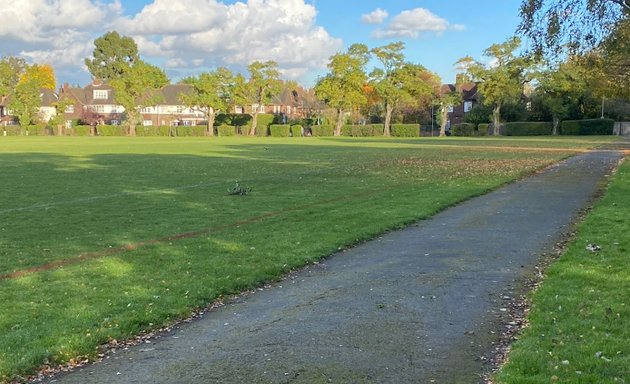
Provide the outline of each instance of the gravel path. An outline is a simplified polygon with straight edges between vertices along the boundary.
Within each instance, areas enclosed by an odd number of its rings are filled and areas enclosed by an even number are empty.
[[[269,289],[243,296],[195,321],[175,327],[172,331],[149,343],[118,351],[102,362],[48,380],[57,383],[414,383],[477,383],[487,368],[480,356],[493,349],[504,326],[506,301],[521,291],[526,276],[531,275],[542,253],[549,252],[596,192],[599,184],[622,157],[618,151],[594,151],[571,158],[536,175],[461,204],[406,229],[390,233],[293,274]]]

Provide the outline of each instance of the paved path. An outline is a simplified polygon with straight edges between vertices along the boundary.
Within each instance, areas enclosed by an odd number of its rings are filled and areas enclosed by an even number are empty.
[[[490,332],[502,330],[499,321],[504,295],[510,296],[526,274],[531,273],[540,255],[551,250],[581,209],[587,205],[605,175],[617,164],[622,154],[614,151],[594,151],[570,159],[539,174],[447,210],[431,219],[333,256],[324,262],[294,274],[272,288],[242,297],[235,302],[205,315],[202,319],[180,326],[157,340],[117,353],[103,362],[50,380],[59,383],[430,383],[477,383],[484,368],[479,358],[499,336]]]

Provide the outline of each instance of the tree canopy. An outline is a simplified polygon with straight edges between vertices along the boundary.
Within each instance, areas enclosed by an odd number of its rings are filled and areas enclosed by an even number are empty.
[[[630,0],[522,0],[520,8],[521,22],[517,30],[530,40],[531,48],[537,53],[549,56],[555,56],[566,48],[572,53],[585,52],[595,47],[609,35],[617,23],[630,14]]]
[[[124,74],[125,70],[132,66],[135,62],[139,60],[138,48],[134,40],[130,37],[120,35],[117,31],[112,31],[105,34],[94,41],[93,58],[86,58],[85,63],[89,71],[95,79],[99,79],[107,82],[120,77]]]
[[[26,69],[27,65],[24,59],[10,56],[8,57],[2,57],[0,60],[0,98],[11,94],[15,89],[23,75]]]
[[[280,90],[280,85],[278,65],[275,61],[267,61],[265,62],[255,61],[248,65],[249,79],[245,79],[242,75],[238,75],[235,80],[235,93],[234,91],[235,102],[242,105],[252,105],[252,124],[250,128],[249,135],[255,135],[257,130],[257,119],[260,112],[259,108],[270,102],[272,97],[278,94]]]

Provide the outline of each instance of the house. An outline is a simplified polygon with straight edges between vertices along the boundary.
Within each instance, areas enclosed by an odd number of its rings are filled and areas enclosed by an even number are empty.
[[[193,91],[192,86],[187,84],[170,84],[161,88],[159,92],[160,101],[155,105],[143,108],[141,111],[144,126],[171,126],[180,125],[187,126],[202,125],[206,120],[205,113],[205,109],[201,107],[189,107],[184,105],[181,100],[181,94],[188,94]]]
[[[59,98],[59,97],[54,91],[47,88],[40,88],[39,92],[40,104],[38,108],[38,115],[36,120],[43,122],[48,122],[56,113],[56,104]],[[10,125],[17,124],[17,120],[8,106],[9,106],[11,100],[11,96],[4,96],[0,102],[0,124],[5,126]]]
[[[478,91],[478,87],[476,83],[464,83],[462,84],[443,84],[441,90],[442,94],[453,92],[457,92],[461,94],[461,103],[449,107],[447,127],[448,129],[453,124],[459,124],[464,122],[464,118],[467,113],[470,112],[475,105],[480,102],[480,96]]]
[[[116,125],[120,124],[123,118],[124,108],[114,101],[114,89],[110,86],[99,81],[94,81],[93,83],[83,88],[75,87],[70,87],[68,84],[64,84],[59,93],[59,98],[67,98],[71,100],[71,104],[67,106],[64,112],[67,121],[66,125],[71,126],[73,120],[80,120],[87,124],[103,124]]]

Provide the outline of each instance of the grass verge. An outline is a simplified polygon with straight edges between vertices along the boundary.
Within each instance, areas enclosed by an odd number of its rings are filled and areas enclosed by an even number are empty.
[[[0,301],[4,304],[0,320],[0,381],[20,380],[45,365],[53,366],[97,356],[99,345],[161,327],[182,318],[222,297],[276,279],[286,272],[378,234],[431,215],[444,208],[518,178],[565,157],[614,138],[482,139],[354,139],[152,138],[60,138],[17,137],[0,140],[0,178],[3,182],[3,197],[0,201]],[[227,190],[237,182],[253,190],[245,196],[229,196]]]
[[[630,256],[630,207],[627,200],[630,195],[630,162],[626,161],[613,178],[603,198],[597,202],[593,210],[580,225],[576,235],[561,258],[548,269],[542,285],[533,293],[528,327],[524,329],[508,356],[508,361],[496,377],[496,383],[536,384],[541,383],[580,383],[617,384],[630,382]]]

